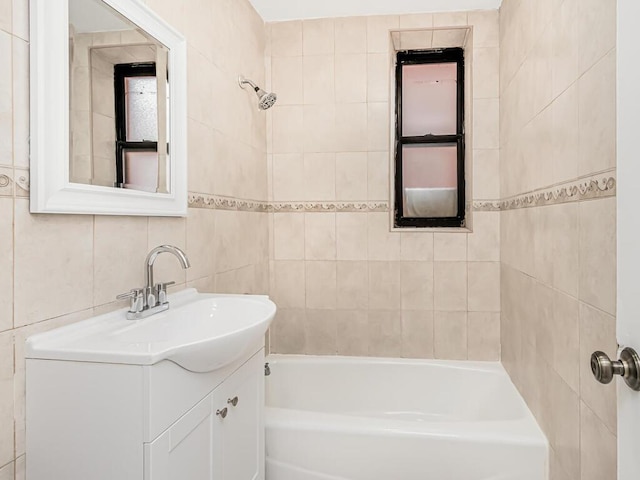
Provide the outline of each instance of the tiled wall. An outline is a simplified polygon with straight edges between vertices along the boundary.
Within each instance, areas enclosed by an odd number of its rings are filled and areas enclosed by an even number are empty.
[[[389,189],[390,53],[390,30],[423,29],[473,25],[474,47],[466,59],[473,62],[473,143],[468,146],[473,158],[473,199],[494,200],[499,199],[498,86],[499,49],[498,12],[487,12],[339,18],[270,23],[270,51],[267,57],[267,83],[280,96],[277,105],[270,111],[267,136],[270,171],[270,196],[275,208],[272,215],[271,292],[280,309],[271,336],[272,351],[290,353],[364,355],[467,359],[499,359],[500,279],[499,214],[480,210],[473,214],[473,233],[390,231]]]
[[[595,480],[616,479],[616,409],[615,386],[597,384],[590,373],[589,354],[600,349],[615,355],[616,246],[615,153],[616,111],[615,0],[516,1],[504,0],[500,15],[501,85],[501,187],[503,199],[501,217],[502,323],[502,360],[545,432],[552,448],[551,479]]]
[[[28,0],[0,0],[0,57],[4,66],[0,81],[0,480],[24,479],[25,452],[24,433],[24,339],[29,335],[123,306],[113,301],[116,294],[143,284],[143,262],[148,249],[167,242],[186,249],[193,267],[185,272],[172,257],[160,257],[156,263],[158,279],[178,281],[178,289],[191,285],[205,290],[266,293],[268,286],[268,214],[241,208],[220,210],[221,202],[196,202],[186,218],[162,218],[52,215],[30,215],[28,195]],[[191,198],[208,198],[212,194],[265,201],[267,197],[265,115],[257,110],[255,96],[238,88],[237,77],[241,73],[263,83],[265,38],[263,22],[246,0],[189,1],[148,0],[148,4],[188,37],[189,187]]]

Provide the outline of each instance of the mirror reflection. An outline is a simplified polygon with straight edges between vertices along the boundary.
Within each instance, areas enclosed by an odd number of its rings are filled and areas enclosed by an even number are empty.
[[[169,148],[168,139],[169,116],[168,51],[166,47],[100,0],[69,0],[70,116],[70,182],[169,194]]]

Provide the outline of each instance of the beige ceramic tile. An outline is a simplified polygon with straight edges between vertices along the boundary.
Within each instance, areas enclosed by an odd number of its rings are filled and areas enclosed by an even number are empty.
[[[326,309],[330,310],[336,308],[337,272],[335,261],[307,261],[305,264],[305,273],[306,303],[307,309]]]
[[[187,270],[187,281],[213,276],[215,267],[214,248],[212,241],[215,237],[215,212],[211,210],[201,209],[189,209],[188,216],[186,220],[186,251],[190,253],[190,258],[191,268]]]
[[[336,260],[336,213],[308,213],[304,215],[305,219],[304,229],[305,227],[305,260]]]
[[[474,48],[473,53],[473,95],[474,99],[495,98],[499,98],[499,49],[496,47]]]
[[[334,54],[335,50],[335,22],[331,17],[326,19],[321,19],[307,20],[303,21],[303,52],[305,57],[312,55]]]
[[[434,233],[434,257],[435,261],[463,261],[467,260],[467,233]]]
[[[387,213],[379,212],[367,214],[368,220],[368,254],[370,260],[399,260],[400,256],[400,233],[396,232],[391,232],[389,228],[389,217]]]
[[[368,162],[366,152],[356,152],[350,153],[346,152],[336,154],[336,199],[342,201],[357,200],[362,201],[367,199],[367,174]]]
[[[616,336],[616,319],[592,307],[581,303],[579,309],[580,335],[580,355],[579,359],[580,375],[580,390],[581,400],[595,413],[611,432],[616,432],[617,426],[617,415],[616,388],[602,388],[602,384],[598,383],[593,376],[590,367],[590,356],[595,351],[603,351],[611,356],[615,356],[618,348]]]
[[[361,103],[367,101],[367,56],[364,52],[357,54],[337,54],[335,57],[335,99],[336,103]],[[325,102],[331,100],[328,98],[320,98]]]
[[[367,103],[351,103],[349,104],[337,104],[335,112],[336,118],[336,135],[334,148],[340,151],[349,152],[363,152],[367,150],[368,121],[367,116]]]
[[[276,304],[280,308],[304,308],[306,303],[305,296],[305,261],[275,261],[273,264],[273,284],[270,294]]]
[[[337,351],[338,355],[360,356],[367,356],[369,352],[369,347],[368,336],[369,332],[368,321],[368,314],[366,310],[335,310],[337,329]]]
[[[616,52],[612,51],[581,77],[578,84],[579,96],[579,175],[585,175],[616,166],[616,91],[615,87],[616,63]]]
[[[551,403],[546,408],[551,412],[552,424],[551,445],[557,454],[558,460],[563,469],[573,478],[579,478],[580,466],[580,403],[579,396],[557,375],[550,375],[549,399]]]
[[[368,284],[369,288],[369,308],[373,310],[396,310],[400,308],[401,304],[401,271],[399,262],[386,262],[372,261],[368,263],[369,269],[369,280]]]
[[[0,30],[0,54],[9,64],[5,67],[8,71],[0,77],[0,164],[9,165],[13,165],[13,116],[12,93],[12,68],[11,64],[12,54],[12,37],[8,34]]]
[[[280,155],[273,155],[273,196],[275,201],[289,201],[296,200],[300,201],[305,199],[306,195],[304,183],[304,158],[302,154],[284,154]]]
[[[433,262],[413,262],[401,262],[401,306],[402,310],[433,310]]]
[[[580,417],[581,449],[580,462],[581,480],[615,479],[617,476],[617,438],[589,408],[586,404],[582,402],[580,408]]]
[[[579,393],[580,387],[580,335],[578,305],[578,301],[574,298],[554,290],[553,311],[553,316],[554,320],[553,325],[553,367],[567,384],[575,391]]]
[[[335,99],[336,85],[335,78],[335,65],[336,57],[332,54],[328,55],[316,55],[303,57],[303,67],[304,105],[333,103]],[[353,71],[347,73],[353,76]],[[346,72],[340,71],[341,76]]]
[[[441,311],[467,311],[467,262],[438,262],[436,261],[434,265],[434,305],[436,310]]]
[[[13,211],[14,209],[13,200],[9,198],[0,198],[0,231],[3,232],[0,236],[0,332],[13,328],[13,289],[14,285],[13,266],[14,245],[13,244]]]
[[[442,312],[436,311],[434,315],[434,357],[440,359],[467,360],[467,312]]]
[[[482,361],[496,361],[500,360],[500,313],[476,312],[468,312],[468,359]]]
[[[334,152],[336,140],[336,106],[331,102],[330,104],[308,105],[304,106],[304,130],[302,134],[304,149],[306,153],[321,152]]]
[[[367,81],[366,90],[368,102],[388,102],[390,93],[389,88],[390,74],[389,55],[385,53],[379,54],[371,54],[367,55]]]
[[[569,203],[551,207],[551,225],[553,233],[553,244],[552,248],[553,268],[553,285],[557,288],[575,297],[578,297],[579,260],[578,237],[579,232],[578,225],[579,205]]]
[[[608,198],[594,201],[582,202],[579,208],[579,297],[581,301],[595,306],[608,313],[615,314],[616,308],[616,198]]]
[[[305,251],[305,215],[294,213],[276,213],[274,216],[273,234],[274,238],[274,260],[299,260],[304,259]]]
[[[390,31],[399,28],[399,16],[369,16],[367,19],[367,37],[368,53],[388,53],[390,42]]]
[[[496,312],[500,311],[500,266],[498,262],[468,262],[468,307],[469,311],[482,312]]]
[[[304,178],[305,200],[312,201],[329,201],[335,199],[335,164],[336,166],[335,154],[331,153],[306,153],[304,156]]]
[[[489,11],[476,11],[468,12],[468,24],[473,26],[473,43],[474,47],[495,47],[499,46],[499,13],[495,10]]]
[[[499,148],[499,101],[496,99],[481,99],[473,101],[473,106],[474,115],[473,122],[473,149],[494,149]]]
[[[0,3],[0,29],[9,34],[13,33],[12,32],[12,0],[2,0]]]
[[[434,354],[434,315],[432,311],[408,311],[404,310],[401,315],[402,321],[402,357],[409,358],[433,358]]]
[[[399,19],[400,25],[400,29],[427,29],[433,27],[433,14],[412,14],[400,15]]]
[[[27,0],[13,0],[12,17],[13,15],[13,35],[27,41],[29,40],[29,4]]]
[[[500,212],[475,212],[473,215],[473,233],[467,235],[467,246],[468,248],[467,257],[469,261],[500,261]]]
[[[389,199],[389,152],[368,152],[368,191],[367,196],[368,200],[385,201]]]
[[[389,145],[389,139],[390,135],[389,128],[389,107],[388,103],[368,103],[368,151],[384,151],[388,149]]]
[[[367,53],[367,17],[349,17],[347,18],[339,18],[335,19],[335,50],[336,54]]]
[[[4,465],[14,459],[14,433],[13,429],[14,407],[14,381],[13,377],[14,369],[14,357],[13,334],[11,331],[0,334],[0,423],[3,427],[0,431],[0,464]]]
[[[606,0],[602,1],[594,0],[579,0],[577,23],[578,24],[579,52],[579,72],[582,73],[587,70],[615,46],[616,42],[616,2],[613,0]]]
[[[429,232],[401,232],[401,260],[406,261],[433,261],[434,257],[434,234]]]
[[[500,151],[495,148],[490,150],[473,150],[473,193],[474,199],[496,199],[500,198]]]
[[[464,26],[468,24],[467,12],[447,12],[443,13],[437,13],[433,15],[433,26],[436,27]]]
[[[307,309],[306,314],[305,332],[306,344],[305,353],[313,355],[335,355],[337,352],[337,324],[335,310],[317,310]]]
[[[276,106],[272,109],[273,127],[273,154],[298,153],[303,151],[305,127],[303,123],[303,107],[299,106]]]
[[[289,309],[279,308],[277,312],[276,317],[270,329],[271,345],[271,350],[273,353],[294,354],[300,354],[305,353],[306,349],[305,321],[306,313],[305,309]]]
[[[12,462],[0,468],[0,480],[14,480],[14,476],[15,464]]]
[[[399,357],[402,352],[402,327],[400,311],[397,310],[393,311],[370,311],[368,315],[368,321],[369,325],[368,332],[369,355],[379,357]]]
[[[279,22],[270,24],[271,28],[271,50],[273,57],[283,57],[302,56],[303,52],[303,40],[302,21],[290,21],[288,22]]]
[[[279,105],[302,105],[304,101],[303,92],[303,61],[302,57],[273,57],[271,61],[271,89],[277,93],[278,97],[277,101]]]
[[[29,83],[29,46],[27,42],[19,39],[14,35],[12,53],[13,71],[13,147],[14,165],[21,167],[29,167],[29,108],[30,104]],[[29,8],[21,3],[27,3],[20,0],[14,0],[14,14],[18,11],[23,12]],[[26,34],[24,38],[28,37],[28,29],[26,29]],[[21,25],[20,31],[25,31]],[[29,15],[25,13],[27,20]],[[16,8],[19,3],[21,5]]]
[[[368,224],[367,214],[363,213],[337,213],[336,218],[337,254],[338,260],[366,260],[368,257],[368,250],[367,246],[368,238],[367,232]]]
[[[579,49],[580,47],[578,35],[580,27],[579,22],[575,20],[578,16],[579,0],[566,0],[557,8],[557,14],[553,17],[551,31],[553,47],[553,55],[550,60],[553,66],[552,73],[553,94],[554,98],[562,92],[578,78],[579,74]]]
[[[580,132],[576,127],[579,123],[578,83],[571,86],[555,99],[551,107],[552,146],[553,176],[553,183],[571,180],[578,177]]]
[[[369,267],[367,262],[363,261],[337,261],[337,308],[342,309],[367,309],[369,305]]]
[[[149,251],[147,234],[148,228],[148,219],[143,217],[123,217],[95,216],[94,239],[93,305],[98,305],[113,302],[118,294],[125,293],[133,288],[140,288],[145,285],[144,272],[144,263],[146,255]],[[166,264],[169,259],[159,257],[155,262]],[[163,278],[158,275],[154,281],[169,281],[173,278]],[[176,258],[170,259],[177,262]]]
[[[15,285],[29,285],[29,288],[18,288],[14,295],[14,325],[20,326],[90,307],[92,303],[93,283],[93,217],[87,216],[30,215],[27,200],[15,200],[15,249],[14,253]]]

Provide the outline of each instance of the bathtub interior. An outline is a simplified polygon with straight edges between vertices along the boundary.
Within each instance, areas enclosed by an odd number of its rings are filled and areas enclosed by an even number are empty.
[[[266,383],[266,401],[268,407],[403,420],[461,422],[517,420],[526,417],[527,410],[501,366],[492,362],[458,362],[420,361],[385,359],[361,359],[353,357],[335,357],[327,358],[273,355],[269,357],[272,372]]]

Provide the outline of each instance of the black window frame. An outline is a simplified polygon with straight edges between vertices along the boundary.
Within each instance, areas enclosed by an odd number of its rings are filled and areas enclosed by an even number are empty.
[[[118,64],[114,65],[115,120],[116,126],[116,142],[115,146],[116,162],[116,182],[115,186],[119,188],[124,188],[125,180],[125,172],[124,155],[125,151],[153,152],[158,152],[158,143],[149,141],[137,142],[131,142],[126,140],[127,125],[126,104],[126,78],[141,76],[156,76],[156,62],[146,62],[142,63],[136,63]]]
[[[434,50],[412,50],[396,52],[396,97],[395,172],[395,206],[394,219],[395,227],[435,228],[440,227],[465,227],[466,198],[465,179],[465,111],[464,107],[465,79],[464,49],[460,48],[447,48]],[[432,217],[416,218],[404,216],[404,197],[402,153],[403,145],[421,145],[427,145],[432,144],[457,145],[457,177],[458,205],[456,217]],[[403,66],[421,64],[457,63],[457,110],[456,135],[437,135],[427,134],[423,136],[403,137],[402,132],[402,100]]]

